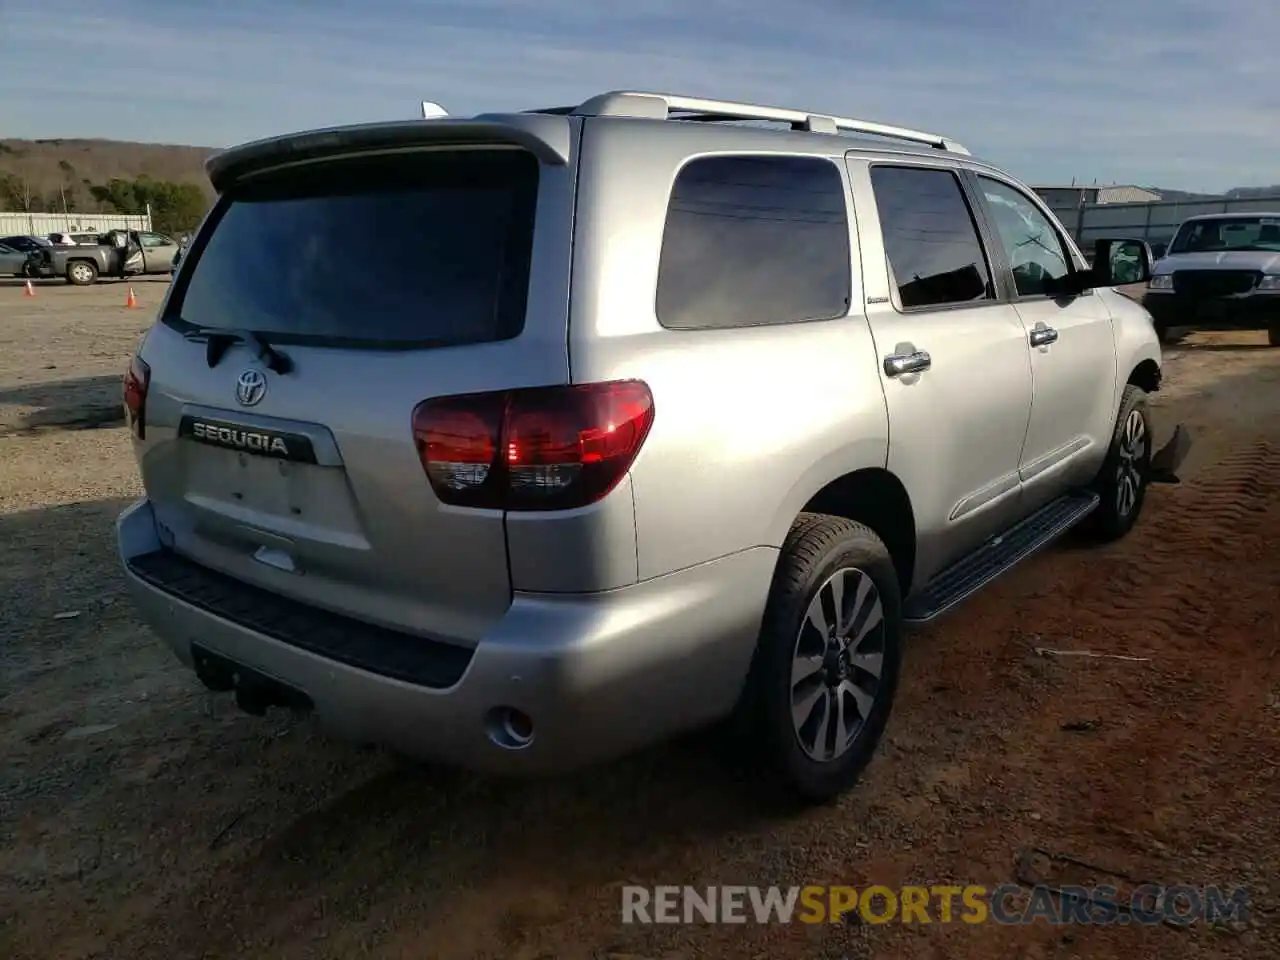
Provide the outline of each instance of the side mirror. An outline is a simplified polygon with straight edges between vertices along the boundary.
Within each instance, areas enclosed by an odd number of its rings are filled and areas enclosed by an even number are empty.
[[[1168,244],[1163,242],[1162,242],[1151,245],[1151,250],[1153,263],[1163,257],[1167,253]]]
[[[1144,240],[1125,238],[1104,238],[1096,241],[1090,272],[1083,278],[1085,289],[1144,283],[1150,279],[1154,257],[1148,244]]]

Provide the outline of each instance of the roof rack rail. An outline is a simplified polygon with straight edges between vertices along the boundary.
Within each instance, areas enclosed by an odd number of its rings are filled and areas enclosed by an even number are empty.
[[[844,132],[866,134],[917,143],[958,154],[969,155],[969,151],[958,142],[942,135],[858,119],[839,117],[807,111],[659,93],[631,91],[612,91],[592,97],[571,110],[573,114],[581,116],[718,121],[754,120],[788,123],[795,129],[834,134]],[[555,108],[556,113],[565,108]]]

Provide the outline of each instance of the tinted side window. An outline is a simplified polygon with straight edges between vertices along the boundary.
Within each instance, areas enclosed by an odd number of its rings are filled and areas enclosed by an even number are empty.
[[[839,169],[826,159],[794,157],[718,157],[693,160],[680,171],[673,189],[663,238],[657,292],[657,315],[662,326],[674,329],[724,328],[834,318],[847,314],[851,288],[849,239],[845,196]]]
[[[1057,231],[1039,209],[1022,193],[1008,185],[985,177],[979,177],[982,192],[1008,258],[1018,295],[1022,297],[1048,295],[1056,289],[1057,283],[1071,272],[1070,261]]]
[[[887,255],[904,309],[994,300],[994,285],[975,223],[957,176],[952,171],[875,165],[870,171]]]

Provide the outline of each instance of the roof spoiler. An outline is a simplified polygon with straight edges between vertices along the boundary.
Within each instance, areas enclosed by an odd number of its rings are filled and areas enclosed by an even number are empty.
[[[571,151],[571,130],[568,118],[533,114],[491,114],[465,120],[444,118],[425,123],[417,120],[354,125],[290,134],[246,143],[212,155],[204,165],[212,185],[220,194],[239,180],[268,170],[345,155],[416,149],[434,146],[511,146],[526,149],[544,163],[559,166],[567,165]]]

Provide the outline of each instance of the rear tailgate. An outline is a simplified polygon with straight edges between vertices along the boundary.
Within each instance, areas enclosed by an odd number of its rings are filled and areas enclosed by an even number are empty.
[[[305,162],[278,169],[281,156],[254,144],[256,164],[232,156],[210,172],[224,194],[189,251],[141,356],[150,369],[143,437],[136,440],[142,475],[158,521],[173,550],[231,577],[310,604],[391,628],[471,646],[505,612],[512,598],[502,511],[445,507],[432,492],[416,450],[411,425],[413,410],[424,399],[516,387],[567,383],[566,321],[574,170],[554,149],[535,151],[470,125],[431,121],[428,141],[394,151],[386,135],[372,148],[337,135],[309,148]],[[273,348],[264,352],[244,331],[255,331]],[[567,133],[569,119],[545,117]]]

